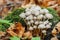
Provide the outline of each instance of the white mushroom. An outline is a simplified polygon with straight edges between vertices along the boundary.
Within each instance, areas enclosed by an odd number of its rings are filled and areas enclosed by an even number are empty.
[[[31,10],[35,9],[35,6],[33,6],[30,8]]]
[[[40,20],[39,24],[43,24],[45,22],[41,21]]]
[[[33,19],[36,20],[38,18],[34,16]]]
[[[53,17],[53,15],[48,13],[49,14],[45,14],[45,15],[48,19],[52,19]]]
[[[34,9],[39,11],[40,9],[41,11],[41,7],[37,5]]]
[[[36,20],[35,25],[38,25],[39,23],[39,21],[37,21]]]
[[[31,13],[31,11],[28,11],[24,14],[27,16],[29,16]]]
[[[33,28],[37,28],[37,26],[33,26]]]
[[[28,22],[26,23],[29,25],[32,23]]]
[[[30,23],[34,23],[33,19],[32,21],[31,19]]]
[[[37,10],[33,9],[31,10],[33,11],[31,11],[34,16],[37,12],[39,15],[39,12]]]
[[[37,18],[38,19],[42,19],[44,16],[41,14],[42,15],[38,15]]]
[[[45,19],[46,19],[46,16],[42,17]]]
[[[33,17],[34,16],[30,15],[28,16],[31,21],[33,18]]]
[[[35,11],[35,14],[33,15],[38,16],[40,14],[39,11]]]
[[[43,9],[41,9],[40,12],[40,14],[45,14]]]
[[[49,23],[49,25],[52,25],[52,23]]]
[[[19,16],[22,18],[25,18],[25,16],[26,18],[25,13],[21,13]]]
[[[48,13],[50,12],[46,9],[44,9],[42,10],[46,13]]]
[[[29,20],[29,17],[24,18],[27,20]]]
[[[26,12],[30,10],[29,8],[26,8],[25,12],[26,10]]]
[[[31,10],[32,14],[34,14],[35,16],[39,15],[40,12],[34,8],[35,9],[31,9],[32,11]]]
[[[46,25],[46,28],[51,28],[51,26],[50,25]]]
[[[42,30],[42,33],[46,33],[46,30]]]
[[[44,24],[48,24],[49,22],[47,19],[44,23]]]
[[[33,27],[29,27],[29,30],[33,30]]]
[[[44,24],[41,24],[37,27],[42,29],[46,28]]]

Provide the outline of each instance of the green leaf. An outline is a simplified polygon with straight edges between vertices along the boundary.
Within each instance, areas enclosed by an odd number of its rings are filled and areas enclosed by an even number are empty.
[[[11,21],[0,19],[0,31],[4,31],[5,32],[8,27],[9,29],[9,27],[12,23],[9,22]]]
[[[6,30],[6,28],[2,25],[0,25],[0,31],[1,31],[5,32]]]
[[[10,25],[11,24],[10,21],[6,20],[0,19],[0,23],[3,24],[9,24]]]
[[[30,40],[41,40],[41,38],[39,37],[32,37],[32,39]]]
[[[20,38],[15,36],[11,37],[10,36],[10,40],[20,40]]]

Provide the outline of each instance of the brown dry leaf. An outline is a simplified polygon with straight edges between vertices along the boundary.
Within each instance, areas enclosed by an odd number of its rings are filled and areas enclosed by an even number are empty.
[[[25,32],[24,35],[25,37],[32,38],[32,34],[29,30],[28,32]]]
[[[50,39],[52,40],[58,40],[58,38],[57,37],[53,37],[53,38]]]
[[[56,26],[56,27],[60,33],[60,21]]]
[[[5,36],[6,33],[1,31],[0,32],[0,37],[3,36]]]
[[[55,36],[57,33],[56,29],[54,28],[52,31],[52,35]]]
[[[7,30],[8,33],[12,36],[17,36],[17,34],[11,30]]]
[[[22,25],[22,24],[18,22],[18,24],[17,22],[14,27],[14,25],[11,25],[10,29],[9,27],[7,31],[11,36],[15,36],[22,37],[23,33],[24,33],[25,29]]]
[[[57,0],[57,2],[60,6],[60,0]]]
[[[23,5],[32,4],[30,3],[36,4],[40,6],[46,7],[55,6],[55,4],[56,4],[60,5],[60,0],[55,1],[57,0],[25,0]]]
[[[59,12],[60,14],[60,6],[56,7],[57,12]]]
[[[53,0],[25,0],[23,5],[32,4],[36,4],[40,6],[47,7],[51,5],[57,3]],[[51,4],[51,2],[52,2],[52,3]]]
[[[52,34],[55,35],[60,32],[60,22],[56,24],[56,27],[54,27],[54,29],[52,30]],[[57,29],[56,29],[57,28]]]
[[[11,26],[7,29],[10,30],[16,29],[15,28],[15,24],[14,24],[10,25]]]
[[[17,34],[19,37],[22,37],[23,33],[24,35],[25,29],[22,25],[22,24],[18,22],[16,25],[16,29],[20,32]]]
[[[6,4],[6,0],[0,0],[0,5],[2,5]]]

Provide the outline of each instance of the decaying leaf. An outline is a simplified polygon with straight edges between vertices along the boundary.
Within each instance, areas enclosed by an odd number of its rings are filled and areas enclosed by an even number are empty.
[[[60,32],[60,22],[58,23],[57,24],[52,31],[53,36],[54,35],[58,35],[56,34]]]
[[[57,37],[53,37],[53,38],[50,39],[52,40],[58,40],[58,38]]]
[[[32,38],[32,34],[29,30],[28,32],[26,32],[25,31],[24,36],[28,38]]]
[[[7,32],[12,36],[15,36],[22,37],[23,33],[24,33],[25,29],[22,25],[22,24],[18,22],[18,23],[15,24],[15,27],[14,25],[9,28],[8,28]]]
[[[5,36],[6,33],[1,31],[0,32],[0,37],[3,36]]]

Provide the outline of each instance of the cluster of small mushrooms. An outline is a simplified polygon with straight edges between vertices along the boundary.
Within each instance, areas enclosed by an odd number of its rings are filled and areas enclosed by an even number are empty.
[[[34,5],[30,5],[30,6],[26,8],[25,12],[21,13],[19,16],[25,20],[25,21],[28,26],[28,30],[33,30],[38,28],[39,29],[46,29],[51,28],[52,23],[48,21],[50,20],[48,19],[53,19],[53,15],[48,12],[50,11],[46,10],[48,9],[42,8],[40,6],[33,4]],[[46,30],[41,31],[44,33],[45,31]]]

